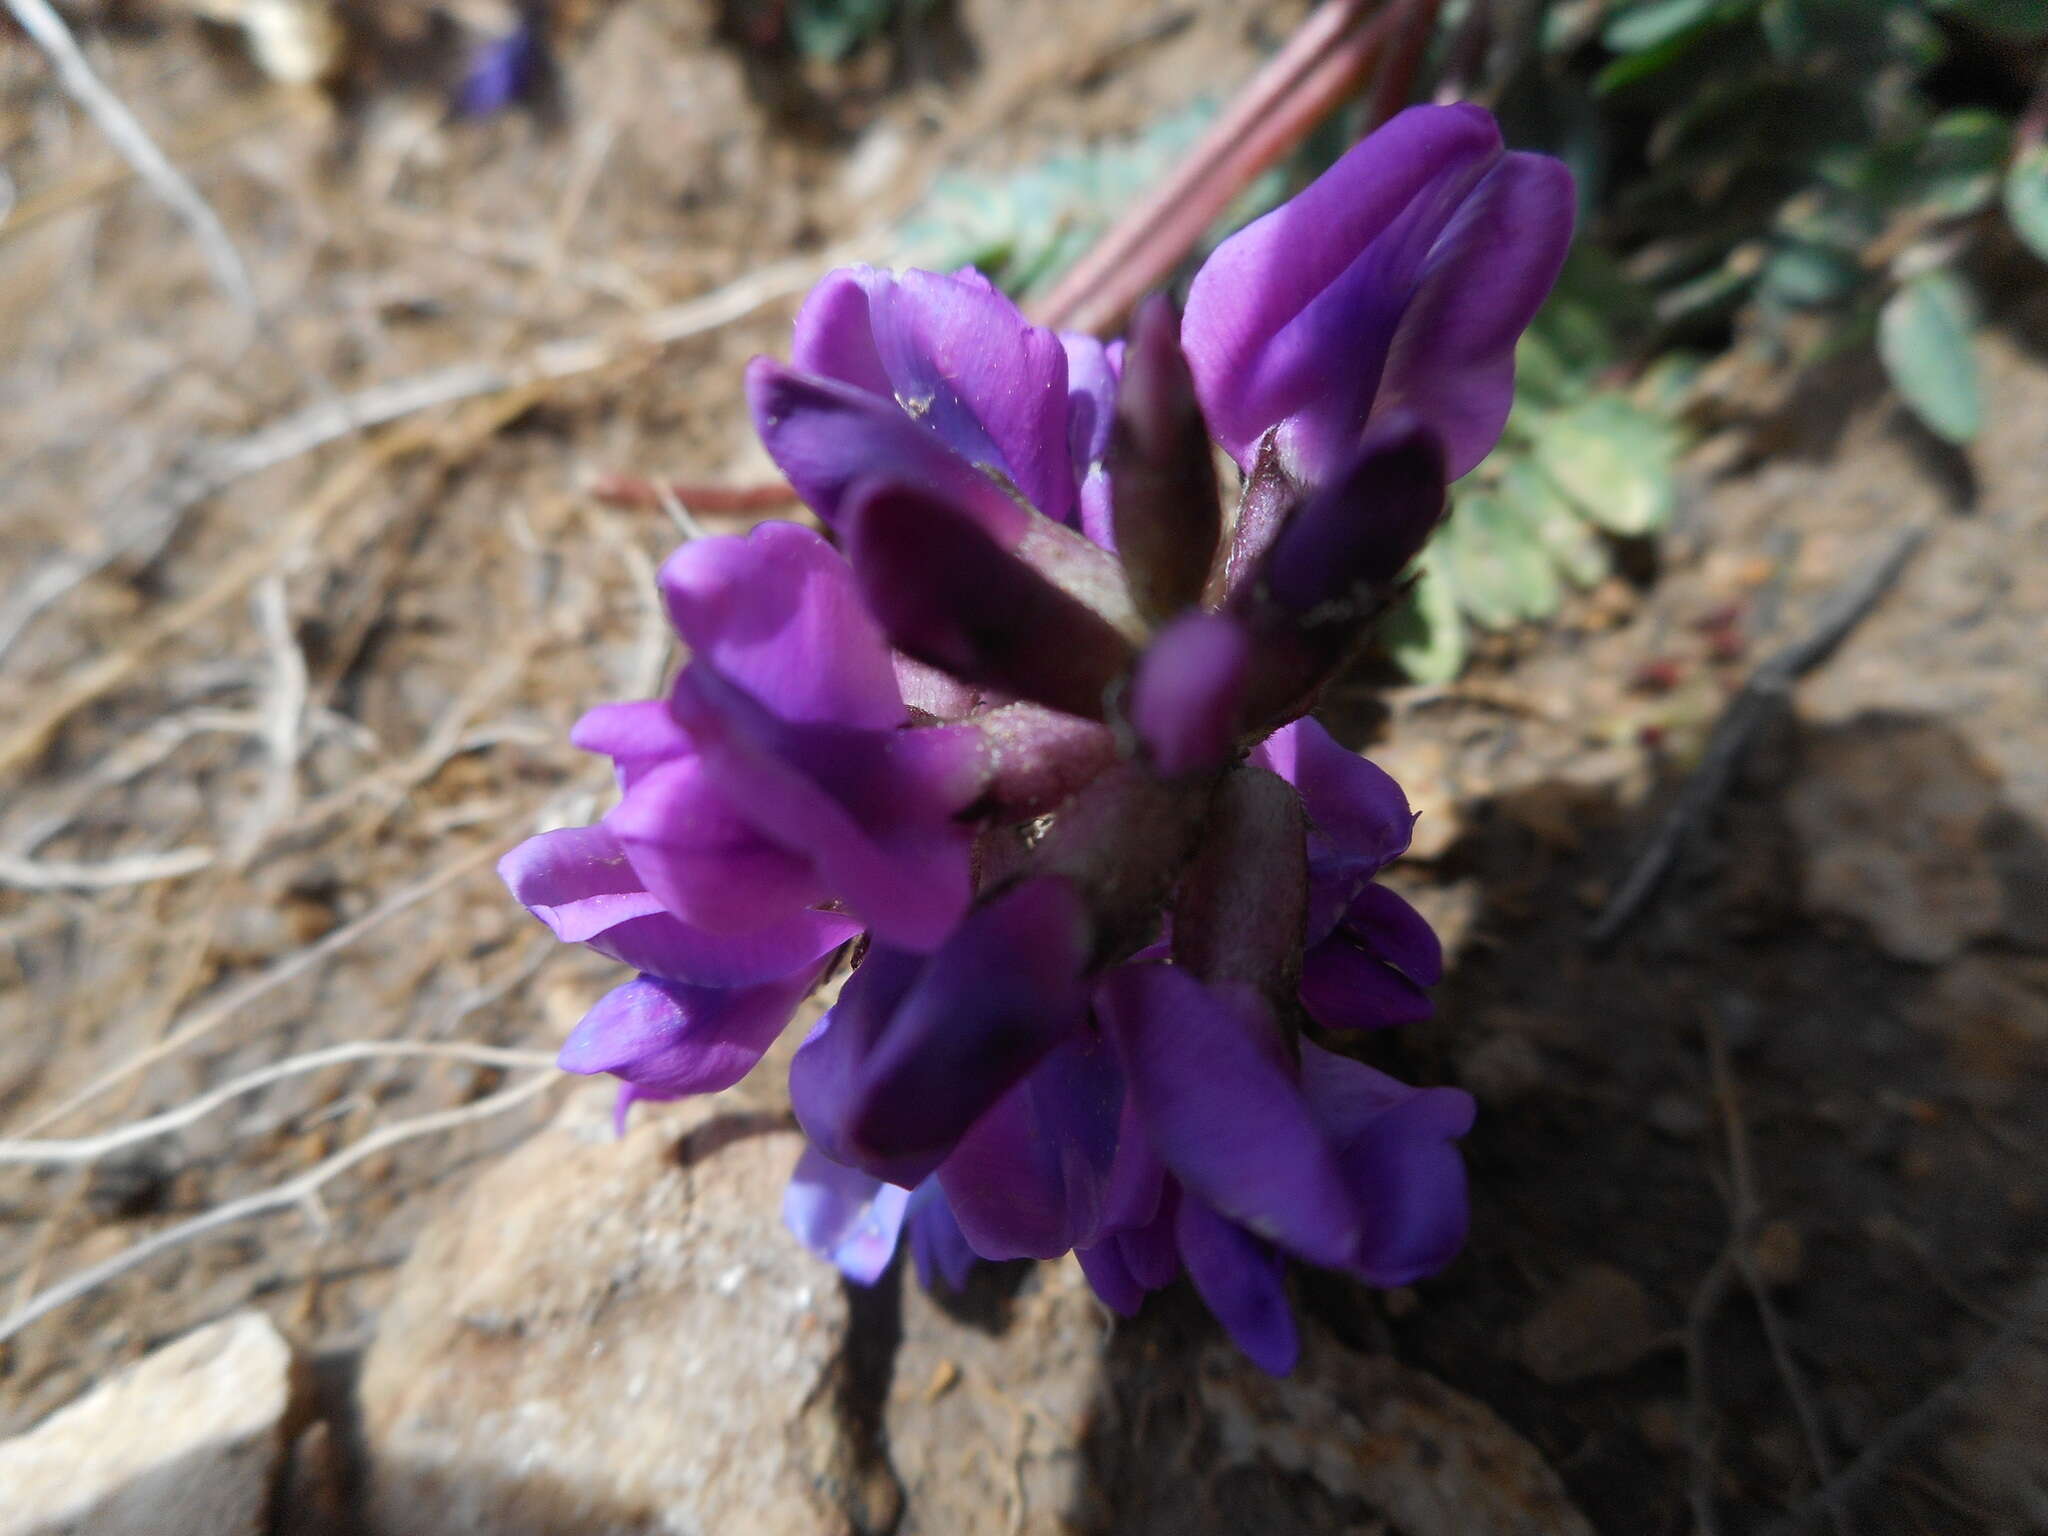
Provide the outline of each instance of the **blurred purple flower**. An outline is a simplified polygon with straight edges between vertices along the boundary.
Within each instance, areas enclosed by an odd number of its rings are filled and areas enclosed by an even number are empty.
[[[1281,1372],[1298,1349],[1283,1278],[1289,1258],[1400,1286],[1447,1263],[1466,1230],[1462,1137],[1474,1107],[1457,1089],[1408,1087],[1332,1048],[1363,1030],[1425,1019],[1443,955],[1426,921],[1378,877],[1407,848],[1414,818],[1398,786],[1306,715],[1355,654],[1443,512],[1446,480],[1484,455],[1507,407],[1514,339],[1553,278],[1569,227],[1569,180],[1553,162],[1502,153],[1491,119],[1469,107],[1403,113],[1288,206],[1226,243],[1199,277],[1185,324],[1160,300],[1140,308],[1127,349],[1035,328],[979,275],[838,271],[799,314],[791,366],[756,359],[746,381],[763,442],[832,537],[787,524],[685,545],[662,569],[662,594],[691,658],[666,698],[592,710],[572,739],[614,759],[621,797],[599,826],[544,833],[505,858],[505,880],[550,928],[635,968],[573,1031],[561,1064],[623,1079],[622,1101],[718,1090],[748,1072],[849,945],[857,964],[791,1062],[790,1098],[810,1144],[784,1201],[791,1231],[860,1283],[882,1275],[906,1231],[921,1277],[959,1287],[974,1260],[1076,1254],[1100,1295],[1121,1312],[1183,1273],[1251,1358]],[[1211,433],[1248,472],[1226,539]]]

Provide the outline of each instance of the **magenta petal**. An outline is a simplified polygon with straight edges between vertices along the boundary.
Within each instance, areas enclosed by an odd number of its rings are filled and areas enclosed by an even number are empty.
[[[1469,1221],[1466,1173],[1454,1140],[1470,1130],[1476,1109],[1470,1096],[1453,1088],[1413,1089],[1365,1066],[1303,1042],[1303,1084],[1318,1119],[1339,1146],[1344,1167],[1366,1215],[1365,1236],[1354,1271],[1370,1283],[1388,1287],[1409,1284],[1444,1267],[1463,1245]]]
[[[622,922],[663,911],[660,902],[644,888],[615,837],[602,826],[559,829],[530,838],[501,858],[496,870],[513,895],[565,942],[582,942]]]
[[[1323,361],[1313,356],[1269,364],[1266,353],[1287,326],[1345,274],[1431,185],[1447,173],[1480,169],[1500,154],[1499,132],[1490,115],[1477,107],[1410,107],[1361,142],[1300,194],[1223,242],[1194,277],[1181,336],[1211,430],[1245,467],[1262,433],[1304,402],[1304,364]],[[1356,348],[1356,336],[1301,336],[1297,346],[1321,348],[1334,366],[1341,348]],[[1380,358],[1357,360],[1376,380]]]
[[[785,1189],[781,1210],[785,1226],[813,1252],[835,1265],[850,1281],[870,1286],[886,1271],[895,1251],[912,1192],[834,1163],[815,1148],[806,1147]]]
[[[1367,948],[1421,986],[1432,986],[1441,981],[1444,968],[1441,942],[1427,920],[1406,899],[1383,885],[1369,885],[1357,895],[1344,919],[1344,926]]]
[[[1015,485],[1029,503],[1055,522],[1071,519],[1076,481],[1069,449],[1067,355],[1058,335],[1029,323],[1012,301],[984,281],[914,270],[870,287],[877,350],[898,405],[916,422],[969,461],[995,471]]]
[[[1311,1118],[1272,1021],[1252,998],[1224,996],[1176,968],[1130,964],[1111,973],[1098,987],[1098,1011],[1119,1049],[1133,1098],[1159,1157],[1193,1195],[1268,1240],[1327,1267],[1348,1267],[1361,1237],[1361,1216],[1332,1149]]]
[[[970,915],[930,962],[853,1069],[846,1119],[847,1146],[862,1167],[912,1185],[938,1167],[975,1123],[1056,1047],[1085,1027],[1085,997],[1080,974],[1089,954],[1090,934],[1086,910],[1070,885],[1055,877],[1040,877],[1008,891]],[[971,1217],[956,1198],[955,1212],[974,1241]]]
[[[1167,624],[1141,658],[1131,688],[1130,719],[1159,773],[1168,777],[1223,765],[1233,752],[1251,653],[1250,638],[1237,622],[1219,614],[1191,612]]]
[[[1298,1360],[1299,1340],[1286,1295],[1283,1261],[1272,1249],[1196,1200],[1182,1200],[1178,1213],[1175,1238],[1192,1282],[1208,1308],[1247,1357],[1272,1375],[1286,1375]]]
[[[864,604],[847,562],[817,533],[794,523],[765,522],[743,537],[704,538],[684,543],[663,565],[659,579],[672,621],[690,650],[783,719],[797,723],[825,723],[883,729],[902,723],[905,717],[887,642]]]
[[[765,448],[801,497],[829,526],[838,524],[846,491],[855,482],[880,475],[914,486],[971,514],[1000,544],[1012,546],[1029,526],[1029,515],[989,476],[958,455],[927,428],[913,421],[894,401],[838,381],[794,372],[766,358],[755,358],[746,371],[746,390]]]
[[[1400,856],[1409,846],[1415,817],[1397,783],[1374,764],[1341,746],[1312,718],[1304,717],[1274,733],[1259,749],[1265,765],[1296,786],[1315,829],[1342,854],[1370,862],[1376,870]]]
[[[1305,953],[1299,990],[1302,1006],[1323,1028],[1342,1031],[1380,1028],[1420,1022],[1430,1017],[1434,1009],[1426,993],[1411,980],[1349,941],[1341,930]]]
[[[985,1259],[1051,1258],[1094,1242],[1101,1231],[1111,1181],[1122,1087],[1111,1048],[1105,1042],[1089,1039],[1064,1043],[974,1124],[939,1169],[938,1177],[970,1246]]]
[[[664,914],[627,920],[588,939],[591,949],[659,979],[715,987],[737,987],[769,981],[819,961],[861,933],[862,924],[842,913],[805,909],[781,921],[740,934],[713,934]]]
[[[691,987],[640,976],[602,997],[571,1033],[557,1058],[563,1071],[580,1074],[610,1073],[630,1083],[643,1098],[671,1098],[721,1091],[742,1079],[760,1059],[817,979],[814,967],[790,977],[752,987],[727,989]]]
[[[570,741],[577,749],[612,757],[623,787],[629,787],[647,770],[663,762],[693,754],[694,749],[686,733],[676,721],[665,699],[599,705],[586,712],[571,729]]]
[[[822,888],[867,923],[884,942],[912,950],[930,950],[945,938],[969,899],[969,829],[954,820],[986,784],[988,765],[982,735],[967,725],[874,733],[819,726],[799,728],[777,721],[714,673],[692,666],[677,681],[673,703],[698,745],[706,782],[760,836],[815,870]]]
[[[1512,403],[1515,344],[1553,286],[1571,242],[1575,200],[1571,175],[1562,163],[1546,156],[1515,153],[1504,156],[1466,200],[1435,246],[1390,350],[1373,411],[1405,407],[1427,421],[1448,445],[1448,475],[1455,479],[1472,469],[1495,445]]]
[[[831,271],[814,287],[797,314],[790,357],[794,369],[847,383],[886,400],[893,392],[874,340],[874,318],[869,295],[871,286],[891,280],[889,274],[863,264]]]
[[[620,842],[641,882],[678,918],[712,932],[743,933],[785,920],[828,897],[812,862],[765,839],[718,785],[701,756],[667,761],[644,771],[605,818],[604,827]]]

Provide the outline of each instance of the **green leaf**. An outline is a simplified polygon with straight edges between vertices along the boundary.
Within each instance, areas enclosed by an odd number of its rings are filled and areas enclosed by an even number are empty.
[[[1624,397],[1611,392],[1595,395],[1575,407],[1530,425],[1536,463],[1594,524],[1623,537],[1641,537],[1659,528],[1668,520],[1675,501],[1676,433],[1667,423],[1637,408]]]
[[[1473,621],[1488,629],[1503,629],[1554,613],[1561,597],[1557,573],[1531,526],[1499,495],[1478,489],[1458,495],[1439,541],[1462,608]]]
[[[1865,276],[1859,263],[1843,252],[1796,240],[1778,245],[1768,258],[1759,279],[1760,287],[1771,299],[1786,305],[1799,308],[1825,307],[1851,295]]]
[[[1602,33],[1602,43],[1613,53],[1629,55],[1656,48],[1700,26],[1713,18],[1721,6],[1721,0],[1643,0],[1623,10],[1607,23]]]
[[[1886,302],[1879,315],[1878,349],[1886,370],[1910,407],[1933,432],[1954,444],[1968,443],[1981,428],[1982,410],[1971,332],[1971,301],[1961,282],[1947,269],[1935,269],[1909,279]]]
[[[2009,154],[2011,131],[2004,118],[1984,109],[1966,109],[1947,114],[1932,124],[1921,144],[1916,167],[1920,184],[1919,201],[1928,211],[1945,218],[1965,217],[1987,207],[1997,198],[2000,172]]]
[[[1405,600],[1391,612],[1380,633],[1390,655],[1411,679],[1421,683],[1442,685],[1455,679],[1464,666],[1468,650],[1468,638],[1453,584],[1444,572],[1442,558],[1433,545],[1419,559],[1415,582]]]
[[[1501,478],[1498,494],[1532,531],[1540,547],[1563,576],[1575,586],[1588,587],[1606,575],[1611,564],[1605,544],[1579,511],[1535,464],[1523,458],[1510,466]]]
[[[2032,39],[2048,35],[2048,7],[2039,0],[1932,0],[1933,8],[1963,21],[2020,39]]]
[[[2048,144],[2030,148],[2014,162],[2005,180],[2004,199],[2006,213],[2016,233],[2035,254],[2048,262]]]

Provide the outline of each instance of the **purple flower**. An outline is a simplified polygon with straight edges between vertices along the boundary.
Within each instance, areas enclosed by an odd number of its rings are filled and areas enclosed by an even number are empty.
[[[1282,466],[1300,483],[1318,483],[1340,470],[1370,420],[1399,406],[1413,413],[1443,441],[1451,478],[1468,472],[1496,442],[1511,405],[1514,344],[1554,282],[1569,244],[1574,204],[1569,172],[1549,157],[1504,152],[1494,119],[1478,107],[1410,107],[1359,144],[1300,194],[1223,242],[1194,279],[1181,335],[1209,424],[1219,440],[1248,471],[1266,434],[1274,432]]]
[[[1251,1359],[1282,1372],[1297,1353],[1285,1265],[1309,1261],[1378,1285],[1403,1285],[1449,1262],[1468,1219],[1459,1140],[1474,1114],[1463,1092],[1403,1085],[1343,1053],[1362,1031],[1426,1019],[1443,954],[1425,919],[1378,879],[1407,848],[1414,817],[1399,786],[1308,718],[1321,693],[1358,653],[1445,508],[1445,483],[1490,447],[1508,400],[1514,339],[1553,277],[1569,225],[1569,182],[1552,162],[1502,153],[1491,119],[1469,107],[1407,112],[1291,204],[1224,245],[1199,277],[1184,324],[1162,300],[1140,307],[1127,349],[1034,328],[978,275],[844,271],[827,277],[798,316],[791,365],[757,359],[746,382],[763,442],[830,535],[781,524],[685,546],[662,569],[662,595],[691,657],[666,698],[592,710],[573,739],[613,758],[621,797],[599,826],[546,833],[506,856],[504,878],[544,923],[638,972],[596,1004],[562,1050],[564,1068],[620,1076],[623,1101],[719,1090],[748,1072],[842,955],[853,969],[790,1065],[790,1100],[809,1143],[783,1206],[796,1236],[862,1284],[883,1275],[906,1232],[921,1277],[959,1286],[974,1260],[1077,1254],[1098,1294],[1122,1312],[1183,1273]],[[1212,437],[1247,469],[1235,516],[1224,517]]]

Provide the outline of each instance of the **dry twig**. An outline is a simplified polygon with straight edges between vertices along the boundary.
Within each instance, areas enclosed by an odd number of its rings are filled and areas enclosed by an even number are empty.
[[[270,1188],[215,1207],[195,1217],[159,1231],[110,1258],[44,1289],[0,1323],[0,1346],[5,1344],[39,1319],[161,1255],[225,1227],[287,1209],[302,1208],[319,1220],[318,1191],[335,1177],[380,1152],[404,1142],[457,1129],[517,1108],[565,1079],[550,1070],[468,1105],[397,1122],[379,1129],[295,1177]]]
[[[1760,727],[1779,711],[1793,683],[1827,658],[1870,613],[1900,577],[1925,538],[1925,529],[1912,528],[1898,536],[1889,550],[1865,571],[1830,595],[1811,631],[1761,662],[1718,720],[1699,762],[1619,888],[1590,930],[1591,943],[1611,943],[1643,909],[1687,840],[1722,797]]]
[[[143,853],[97,862],[31,859],[0,854],[0,886],[41,891],[72,889],[104,890],[182,877],[212,865],[217,855],[213,849],[195,846],[154,853]]]

